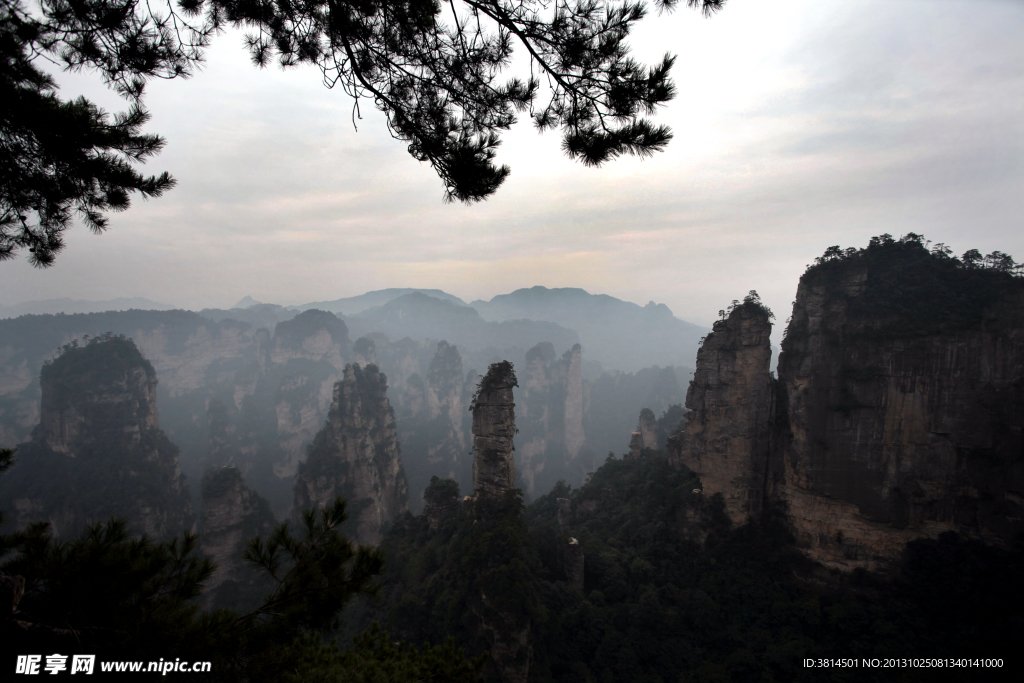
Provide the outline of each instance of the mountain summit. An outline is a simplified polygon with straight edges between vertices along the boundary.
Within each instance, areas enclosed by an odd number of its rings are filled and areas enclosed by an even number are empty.
[[[361,295],[333,300],[308,303],[292,307],[298,310],[304,310],[312,308],[328,311],[345,316],[354,315],[375,307],[382,306],[397,298],[416,293],[424,295],[461,306],[466,306],[465,302],[461,299],[438,289],[394,288],[371,291]]]
[[[535,286],[496,296],[489,301],[477,300],[470,304],[488,321],[526,319],[555,322],[578,332],[584,351],[589,359],[596,360],[606,367],[632,372],[649,365],[672,365],[692,367],[700,339],[709,331],[702,327],[676,318],[666,305],[650,302],[644,307],[606,295],[596,295],[579,288],[550,288]]]

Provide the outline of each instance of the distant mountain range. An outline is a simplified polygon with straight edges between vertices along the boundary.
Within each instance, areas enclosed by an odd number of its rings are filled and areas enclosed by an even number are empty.
[[[66,298],[33,301],[7,306],[0,306],[0,318],[12,318],[27,314],[52,314],[63,313],[67,314],[130,310],[134,309],[145,310],[173,310],[178,307],[138,297],[132,298],[117,298],[109,300],[95,301],[81,300]]]
[[[262,303],[247,295],[230,309],[202,309],[201,316],[217,321],[232,319],[266,328],[293,317],[298,312],[314,308],[329,311],[345,318],[354,338],[372,332],[383,333],[391,339],[443,339],[467,349],[531,347],[539,340],[550,341],[560,353],[578,341],[582,345],[585,364],[599,363],[603,368],[633,372],[651,365],[693,367],[700,339],[710,330],[676,318],[667,306],[650,302],[645,307],[606,295],[596,295],[579,288],[549,288],[538,286],[468,303],[439,289],[389,288],[356,296],[289,306]],[[168,310],[174,307],[142,298],[122,298],[105,301],[59,299],[32,302],[0,308],[0,317],[14,317],[28,313],[82,313],[133,309]]]
[[[527,318],[537,321],[554,321],[577,332],[580,336],[585,358],[598,361],[605,367],[631,372],[653,365],[693,367],[701,338],[708,333],[709,329],[676,318],[666,305],[650,302],[644,307],[606,295],[593,295],[580,288],[549,288],[537,286],[494,297],[490,301],[474,300],[470,305],[480,312],[482,318],[491,322]]]
[[[339,315],[348,316],[358,314],[372,308],[382,306],[393,300],[406,295],[417,293],[461,306],[467,305],[463,300],[438,289],[389,288],[381,290],[372,291],[361,295],[328,301],[315,302],[289,307],[301,311],[314,308],[332,312]]]
[[[485,321],[474,308],[448,300],[441,300],[420,292],[412,292],[396,298],[384,304],[346,318],[346,322],[353,338],[375,332],[383,333],[393,341],[403,338],[445,340],[463,349],[497,349],[520,348],[525,351],[541,341],[549,341],[561,351],[580,341],[577,333],[552,321],[517,320],[513,321]]]

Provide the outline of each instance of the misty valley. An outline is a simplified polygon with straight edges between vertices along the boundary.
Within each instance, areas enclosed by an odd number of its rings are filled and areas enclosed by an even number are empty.
[[[3,614],[5,649],[13,653],[91,653],[118,660],[186,659],[211,662],[209,674],[179,674],[181,680],[598,682],[935,680],[937,667],[952,669],[957,680],[993,680],[993,668],[1014,669],[1024,620],[1024,276],[1005,253],[954,255],[913,234],[875,237],[864,248],[830,248],[805,271],[784,324],[752,292],[732,302],[709,330],[676,318],[664,303],[641,306],[579,289],[532,288],[469,303],[439,290],[394,289],[286,308],[245,298],[232,310],[112,310],[66,314],[11,311],[0,322],[0,446],[6,447],[0,479],[0,593],[12,609]],[[771,345],[772,328],[785,330],[780,350]]]

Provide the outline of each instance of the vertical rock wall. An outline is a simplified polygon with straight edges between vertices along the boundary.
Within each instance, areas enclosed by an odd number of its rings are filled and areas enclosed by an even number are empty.
[[[246,485],[239,470],[235,467],[227,466],[212,469],[205,474],[202,482],[203,524],[200,542],[202,551],[216,563],[217,568],[207,582],[204,597],[209,605],[217,592],[225,582],[233,582],[236,594],[252,586],[255,579],[242,557],[249,540],[258,534],[267,537],[276,522],[268,502]]]
[[[564,369],[566,392],[564,412],[564,452],[567,460],[572,460],[578,456],[585,443],[585,438],[583,426],[584,398],[582,375],[582,348],[580,344],[576,344],[563,355],[561,364]]]
[[[467,411],[461,355],[456,347],[441,340],[430,362],[425,378],[416,372],[407,379],[401,409],[398,416],[399,434],[403,450],[403,461],[412,494],[411,507],[415,513],[419,511],[420,498],[433,476],[452,479],[468,487],[470,483],[470,460],[467,456],[467,440],[463,422]]]
[[[730,517],[739,524],[758,512],[764,501],[780,502],[800,546],[811,558],[838,569],[893,567],[909,541],[951,531],[1006,547],[1024,532],[1024,279],[954,260],[939,252],[927,251],[917,235],[897,240],[882,235],[863,250],[832,250],[802,277],[780,357],[777,384],[768,375],[770,325],[765,314],[745,304],[717,323],[698,354],[697,370],[687,395],[688,416],[684,430],[668,441],[671,461],[700,473],[705,495],[723,494]]]
[[[785,500],[798,541],[814,559],[842,569],[883,567],[899,557],[907,541],[952,530],[999,544],[1009,543],[1024,527],[1024,294],[1015,294],[993,301],[980,322],[968,328],[916,335],[905,319],[884,319],[861,306],[862,298],[873,295],[875,273],[866,267],[844,264],[826,279],[807,275],[801,282],[779,364],[786,420],[785,437],[779,449],[786,470],[780,497]]]
[[[653,411],[647,408],[641,410],[638,422],[637,432],[641,435],[641,440],[642,448],[649,449],[657,449],[659,428]]]
[[[332,388],[339,379],[348,353],[349,340],[346,325],[332,313],[311,309],[301,313],[291,320],[278,323],[275,329],[273,351],[269,354],[276,371],[267,376],[266,390],[274,392],[273,403],[280,451],[272,466],[274,476],[282,480],[288,480],[296,474],[299,463],[305,455],[305,446],[310,443],[325,419],[332,399]]]
[[[481,380],[471,407],[473,416],[472,431],[474,443],[473,479],[475,495],[498,497],[515,487],[515,470],[513,438],[516,430],[513,396],[513,388],[518,385],[512,364],[506,360],[491,365],[487,373]]]
[[[456,347],[441,340],[429,367],[426,386],[426,403],[433,438],[428,446],[427,462],[447,477],[457,479],[460,472],[467,447],[462,428],[463,415],[466,411],[463,395],[463,374],[461,357]]]
[[[344,376],[334,387],[334,396],[326,423],[314,439],[305,462],[300,464],[295,489],[295,511],[328,505],[338,496],[346,498],[355,540],[366,545],[379,543],[382,527],[407,509],[408,489],[401,461],[393,412],[386,395],[387,379],[372,365],[365,368],[350,364],[345,367]]]
[[[583,418],[583,388],[581,372],[581,347],[577,343],[559,359],[551,342],[541,342],[527,352],[525,368],[522,372],[523,383],[518,393],[520,410],[518,421],[520,432],[517,449],[519,473],[523,489],[529,494],[538,494],[547,490],[559,479],[564,479],[584,445]]]
[[[723,494],[727,512],[734,523],[742,523],[761,510],[767,468],[771,421],[773,382],[769,372],[771,323],[768,310],[755,303],[745,303],[734,308],[726,319],[717,321],[698,352],[695,373],[687,392],[686,407],[690,410],[684,430],[670,447],[670,463],[687,466],[701,477],[705,495]]]
[[[43,366],[41,374],[41,419],[29,443],[18,446],[19,465],[0,480],[0,504],[15,510],[14,520],[20,528],[34,521],[48,521],[59,538],[75,534],[86,525],[117,517],[126,518],[132,531],[160,538],[177,535],[193,523],[188,493],[177,461],[178,449],[160,428],[156,404],[156,372],[131,340],[109,336],[91,339],[83,345],[68,345],[57,359]]]

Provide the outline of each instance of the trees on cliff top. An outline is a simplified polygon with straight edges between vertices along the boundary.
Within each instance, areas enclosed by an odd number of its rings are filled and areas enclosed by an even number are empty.
[[[255,65],[264,66],[275,60],[283,67],[312,63],[320,69],[326,86],[338,86],[353,99],[353,121],[367,100],[385,114],[392,136],[407,143],[411,156],[431,164],[445,185],[445,199],[472,202],[491,196],[509,174],[510,168],[493,163],[500,132],[509,129],[519,112],[528,111],[538,129],[561,128],[564,153],[591,166],[627,153],[644,156],[663,149],[672,136],[668,128],[645,119],[676,94],[669,73],[675,59],[669,55],[650,68],[632,60],[625,39],[646,11],[644,0],[626,0],[621,5],[607,0],[380,0],[166,0],[156,3],[133,0],[38,0],[31,11],[22,0],[0,0],[0,261],[28,248],[33,266],[50,266],[75,213],[96,233],[108,227],[105,212],[127,209],[131,193],[157,197],[175,184],[168,175],[142,176],[132,165],[158,153],[165,141],[139,132],[147,117],[141,101],[147,79],[189,77],[213,36],[228,26],[248,28],[247,44]],[[54,81],[37,66],[44,61],[66,69],[95,71],[130,103],[129,110],[112,118],[82,97],[72,102],[60,100]],[[518,44],[530,58],[531,75],[525,79],[502,77]],[[686,0],[686,5],[710,15],[726,0]],[[673,9],[680,0],[653,0],[660,10]]]

